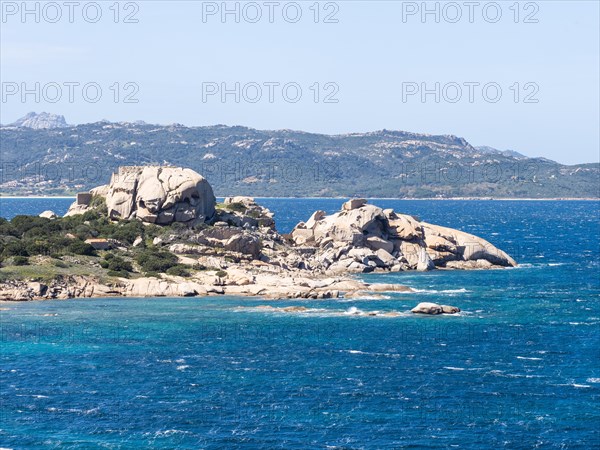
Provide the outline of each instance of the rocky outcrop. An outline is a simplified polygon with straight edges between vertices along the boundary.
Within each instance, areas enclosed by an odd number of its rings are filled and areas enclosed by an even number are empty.
[[[316,249],[313,256],[307,263],[312,267],[318,267],[331,273],[350,272],[369,272],[379,270],[414,270],[425,271],[437,268],[467,269],[515,266],[516,262],[509,256],[482,238],[457,230],[422,222],[411,216],[397,213],[390,209],[385,210],[369,204],[363,199],[355,199],[344,203],[341,211],[328,216],[322,211],[315,212],[308,221],[299,223],[290,234],[296,246],[312,247]]]
[[[223,222],[233,226],[248,229],[255,229],[264,227],[272,229],[275,229],[275,223],[273,219],[273,213],[268,209],[256,203],[254,198],[239,196],[233,197],[226,197],[222,205],[218,205],[217,213],[215,218],[215,222]]]
[[[64,217],[67,217],[82,214],[89,210],[89,205],[81,204],[74,202],[75,203],[71,204],[69,208]]]
[[[39,217],[44,218],[50,219],[54,219],[58,217],[54,212],[50,210],[46,210],[39,214]]]
[[[141,278],[135,280],[129,281],[124,284],[122,291],[124,296],[135,297],[149,297],[147,296],[160,297],[168,296],[175,297],[182,297],[203,295],[207,295],[210,290],[197,282],[189,281],[174,282],[171,280],[164,280],[156,278]]]
[[[104,197],[109,217],[113,219],[129,219],[136,218],[145,222],[166,225],[176,222],[189,223],[197,223],[211,220],[215,213],[215,198],[210,184],[200,175],[191,169],[153,166],[139,167],[121,167],[117,173],[113,174],[109,186],[92,189],[92,195]],[[67,214],[84,212],[88,209],[76,203]]]
[[[258,296],[271,299],[288,298],[322,299],[335,298],[346,295],[350,297],[358,293],[364,295],[369,292],[394,291],[412,291],[408,287],[397,285],[386,285],[370,284],[346,278],[314,276],[299,270],[275,270],[267,265],[249,265],[226,268],[221,273],[213,270],[196,273],[191,279],[165,275],[161,278],[151,277],[132,279],[115,278],[109,285],[92,277],[74,276],[63,278],[47,285],[38,282],[16,281],[0,284],[0,300],[17,301],[119,296],[130,297],[177,297],[219,295]]]
[[[22,301],[52,299],[65,299],[83,297],[98,297],[119,296],[123,293],[114,287],[100,283],[95,279],[91,277],[77,276],[68,276],[66,277],[60,277],[47,284],[35,281],[28,281],[14,280],[0,283],[0,300],[17,301]]]
[[[193,277],[187,278],[164,275],[160,278],[152,277],[129,279],[115,278],[109,285],[92,277],[76,276],[65,277],[48,284],[32,281],[0,283],[0,300],[21,301],[119,296],[120,297],[186,297],[222,295],[261,297],[267,299],[326,299],[342,297],[349,298],[383,298],[380,293],[399,292],[414,292],[410,287],[394,284],[370,284],[355,279],[321,276],[313,276],[301,270],[285,270],[274,271],[266,265],[239,265],[227,268],[219,272],[214,270],[196,273]],[[457,307],[427,302],[422,302],[410,311],[415,314],[433,315],[454,314],[462,311]],[[362,313],[352,306],[347,314],[359,315],[399,317],[403,315],[397,312],[385,313],[378,312]]]
[[[359,208],[363,206],[367,203],[366,199],[358,198],[353,198],[355,199],[351,199],[343,204],[342,207],[343,210],[351,210]]]

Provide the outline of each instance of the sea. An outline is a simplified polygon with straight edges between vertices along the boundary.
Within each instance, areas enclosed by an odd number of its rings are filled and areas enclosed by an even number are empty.
[[[479,235],[514,256],[519,267],[497,270],[412,272],[362,275],[368,282],[399,283],[416,289],[410,293],[389,292],[360,298],[317,300],[273,300],[220,296],[200,298],[99,298],[0,304],[0,448],[32,448],[185,449],[408,449],[427,448],[588,449],[600,447],[600,201],[456,201],[371,199],[370,203]],[[269,199],[257,199],[274,212],[279,231],[286,232],[317,209],[338,211],[343,199]],[[0,216],[10,218],[17,214],[36,214],[49,209],[62,215],[73,199],[0,199]],[[416,316],[408,311],[423,301],[459,306],[463,311],[458,315]],[[376,315],[372,312],[395,312],[394,316]]]

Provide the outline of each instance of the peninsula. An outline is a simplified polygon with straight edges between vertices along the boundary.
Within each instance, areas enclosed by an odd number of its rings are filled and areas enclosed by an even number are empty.
[[[37,217],[18,216],[9,221],[0,218],[0,300],[63,299],[81,297],[126,296],[130,297],[231,295],[270,298],[333,298],[385,291],[411,291],[410,287],[388,284],[368,284],[352,276],[357,273],[470,269],[488,269],[517,266],[511,257],[485,240],[461,231],[424,222],[414,217],[368,204],[364,199],[352,199],[344,203],[340,211],[330,215],[318,210],[287,234],[278,233],[272,213],[249,197],[226,197],[223,203],[217,203],[211,186],[203,176],[188,168],[155,166],[125,166],[113,174],[109,183],[80,194],[64,217],[58,217],[50,210]],[[433,313],[453,312],[446,310],[433,307]]]

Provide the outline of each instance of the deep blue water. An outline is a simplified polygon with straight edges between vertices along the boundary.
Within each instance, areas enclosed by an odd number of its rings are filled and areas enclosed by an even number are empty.
[[[386,299],[272,301],[229,297],[134,299],[98,299],[1,304],[0,393],[1,397],[0,448],[436,448],[594,448],[600,444],[600,202],[507,201],[408,201],[372,200],[376,204],[478,234],[512,254],[521,264],[520,268],[493,271],[406,273],[364,276],[369,280],[401,283],[420,289],[416,294],[389,293]],[[285,232],[316,209],[337,210],[342,200],[261,199],[276,215],[280,230]],[[48,208],[62,214],[71,200],[32,200],[0,199],[0,215],[9,217],[17,213],[38,213]],[[421,301],[433,301],[462,307],[460,316],[417,317],[404,313]],[[256,306],[303,305],[314,311],[306,313],[269,312]],[[398,311],[399,317],[344,315],[352,306],[364,311]]]

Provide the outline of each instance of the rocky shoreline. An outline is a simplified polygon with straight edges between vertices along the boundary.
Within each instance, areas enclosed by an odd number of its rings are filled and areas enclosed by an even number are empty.
[[[298,272],[291,276],[283,277],[277,274],[261,273],[255,271],[235,269],[228,271],[227,280],[213,276],[188,278],[165,276],[161,278],[143,277],[132,280],[120,279],[111,284],[104,284],[95,279],[81,276],[70,276],[63,279],[55,280],[47,284],[36,281],[10,281],[0,285],[0,299],[5,301],[62,300],[73,298],[114,297],[191,297],[217,295],[244,296],[258,297],[266,299],[323,299],[365,294],[375,292],[414,292],[411,288],[402,285],[378,283],[366,283],[352,278],[336,277],[310,278]]]
[[[126,257],[137,254],[143,247],[150,255],[168,252],[186,272],[183,277],[175,273],[148,274],[133,262],[126,277],[64,274],[44,283],[39,280],[10,279],[0,283],[0,299],[15,301],[99,297],[138,297],[227,295],[260,297],[269,299],[286,298],[320,299],[362,295],[373,292],[394,291],[411,292],[408,286],[364,283],[351,275],[360,273],[468,269],[489,269],[515,266],[516,262],[507,254],[482,238],[457,230],[422,222],[418,218],[368,204],[365,199],[352,199],[343,204],[339,212],[330,215],[318,210],[305,222],[298,223],[290,234],[280,234],[276,229],[272,213],[248,197],[227,197],[223,204],[216,204],[212,189],[203,177],[189,169],[154,167],[127,167],[114,174],[110,184],[80,195],[64,217],[84,217],[91,212],[117,224],[137,222],[147,226],[158,226],[162,233],[147,244],[141,235],[130,244],[100,236],[84,241],[99,247],[107,258],[112,252]],[[429,314],[448,313],[455,307],[418,307]],[[60,220],[51,211],[42,215],[47,221]],[[89,265],[99,269],[98,262],[91,259]],[[81,226],[93,227],[93,223],[86,221]]]
[[[351,278],[322,278],[318,279],[302,277],[284,279],[271,275],[252,275],[247,272],[229,272],[236,276],[221,285],[220,281],[212,280],[213,284],[204,284],[207,280],[190,280],[174,277],[166,279],[150,278],[139,278],[132,282],[126,280],[110,285],[106,285],[85,277],[71,277],[46,284],[39,282],[14,281],[0,285],[0,301],[65,300],[79,298],[96,298],[119,297],[128,298],[151,297],[177,297],[236,296],[261,298],[266,300],[285,299],[314,299],[359,298],[363,296],[373,296],[393,292],[416,292],[411,288],[400,284],[367,283]],[[422,302],[412,309],[412,313],[429,315],[456,314],[462,311],[458,307],[427,302]],[[303,306],[279,308],[265,307],[286,312],[304,312],[307,308]]]

